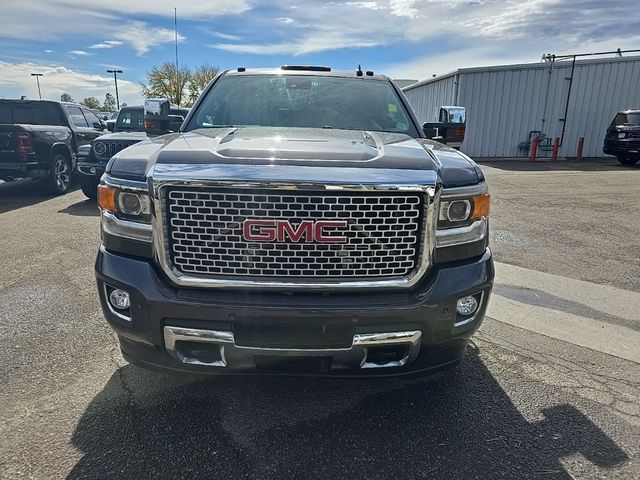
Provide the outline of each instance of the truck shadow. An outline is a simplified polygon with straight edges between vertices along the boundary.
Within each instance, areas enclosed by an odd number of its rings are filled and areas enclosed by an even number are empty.
[[[84,412],[70,440],[84,454],[67,477],[71,479],[94,478],[280,478],[361,478],[374,479],[407,478],[541,478],[570,479],[560,460],[577,453],[604,470],[614,468],[629,459],[623,450],[573,405],[561,404],[542,410],[540,420],[529,422],[520,413],[475,352],[471,352],[462,365],[446,375],[422,380],[339,380],[243,377],[198,378],[166,376],[127,366],[118,370]]]
[[[57,197],[47,192],[45,187],[41,181],[37,181],[26,179],[24,180],[18,180],[11,182],[0,182],[0,214],[37,204]],[[69,193],[78,188],[77,182],[74,181]]]
[[[64,213],[75,216],[99,216],[100,213],[97,204],[95,200],[87,199],[68,206],[63,209],[59,210],[58,213]]]

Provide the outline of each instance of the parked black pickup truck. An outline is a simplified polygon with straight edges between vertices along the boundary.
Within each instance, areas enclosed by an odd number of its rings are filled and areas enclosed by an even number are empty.
[[[385,76],[355,72],[336,72],[327,67],[286,66],[272,69],[239,69],[219,74],[198,99],[179,131],[145,140],[112,156],[97,190],[103,240],[95,264],[98,292],[105,317],[118,334],[124,358],[147,368],[204,373],[275,373],[347,376],[416,374],[452,367],[462,360],[471,335],[481,326],[495,276],[488,241],[489,194],[482,170],[465,154],[427,138],[401,91]],[[144,119],[172,130],[168,105],[156,105]]]
[[[82,145],[87,145],[104,131],[104,123],[86,107],[80,105],[42,100],[16,100],[0,99],[0,179],[9,181],[20,178],[29,178],[44,179],[49,189],[54,193],[61,194],[68,192],[71,182],[71,176],[76,166],[78,150]]]
[[[90,146],[81,149],[78,162],[78,171],[80,175],[80,183],[83,193],[89,198],[95,199],[97,187],[106,165],[110,158],[123,149],[148,138],[144,124],[144,106],[128,106],[121,109],[112,128],[113,133],[108,133],[95,139]],[[171,114],[182,116],[183,120],[189,112],[189,108],[171,107]]]

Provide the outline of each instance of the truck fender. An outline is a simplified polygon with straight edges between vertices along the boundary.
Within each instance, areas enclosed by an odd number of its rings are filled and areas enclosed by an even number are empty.
[[[50,152],[49,165],[51,165],[56,154],[60,154],[64,155],[70,160],[71,164],[72,171],[76,170],[76,164],[77,162],[75,157],[72,153],[70,149],[69,145],[60,142],[52,145],[51,151]]]

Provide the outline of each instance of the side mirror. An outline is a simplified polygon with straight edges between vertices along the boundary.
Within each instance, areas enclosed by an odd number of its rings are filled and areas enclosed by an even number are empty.
[[[180,115],[170,115],[170,103],[168,99],[147,99],[144,103],[144,126],[145,132],[149,135],[162,135],[177,131],[182,124],[183,119]]]
[[[423,124],[423,132],[427,138],[446,144],[454,148],[460,148],[464,139],[466,130],[466,111],[465,107],[459,106],[444,106],[439,109],[439,122],[428,122]]]
[[[108,122],[106,127],[108,131],[113,132],[115,127],[115,122]]]
[[[93,122],[92,126],[96,129],[103,130],[105,127],[104,123],[102,122]]]
[[[173,132],[175,132],[179,130],[182,125],[184,121],[184,118],[180,115],[169,115],[169,129]]]
[[[430,123],[428,122],[423,124],[423,131],[426,137],[430,139],[434,139],[438,136],[438,132],[437,123]]]

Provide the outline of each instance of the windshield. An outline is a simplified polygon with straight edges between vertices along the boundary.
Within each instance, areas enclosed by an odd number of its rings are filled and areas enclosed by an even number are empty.
[[[238,127],[250,126],[301,127],[398,132],[416,136],[416,131],[400,99],[389,82],[368,79],[291,75],[248,75],[224,77],[218,80],[198,109],[197,114],[186,129],[219,127],[230,125]]]
[[[144,114],[143,109],[130,109],[126,110],[122,110],[118,116],[116,123],[115,131],[144,131]]]
[[[627,116],[627,123],[630,125],[636,126],[640,126],[640,113],[628,113]]]

